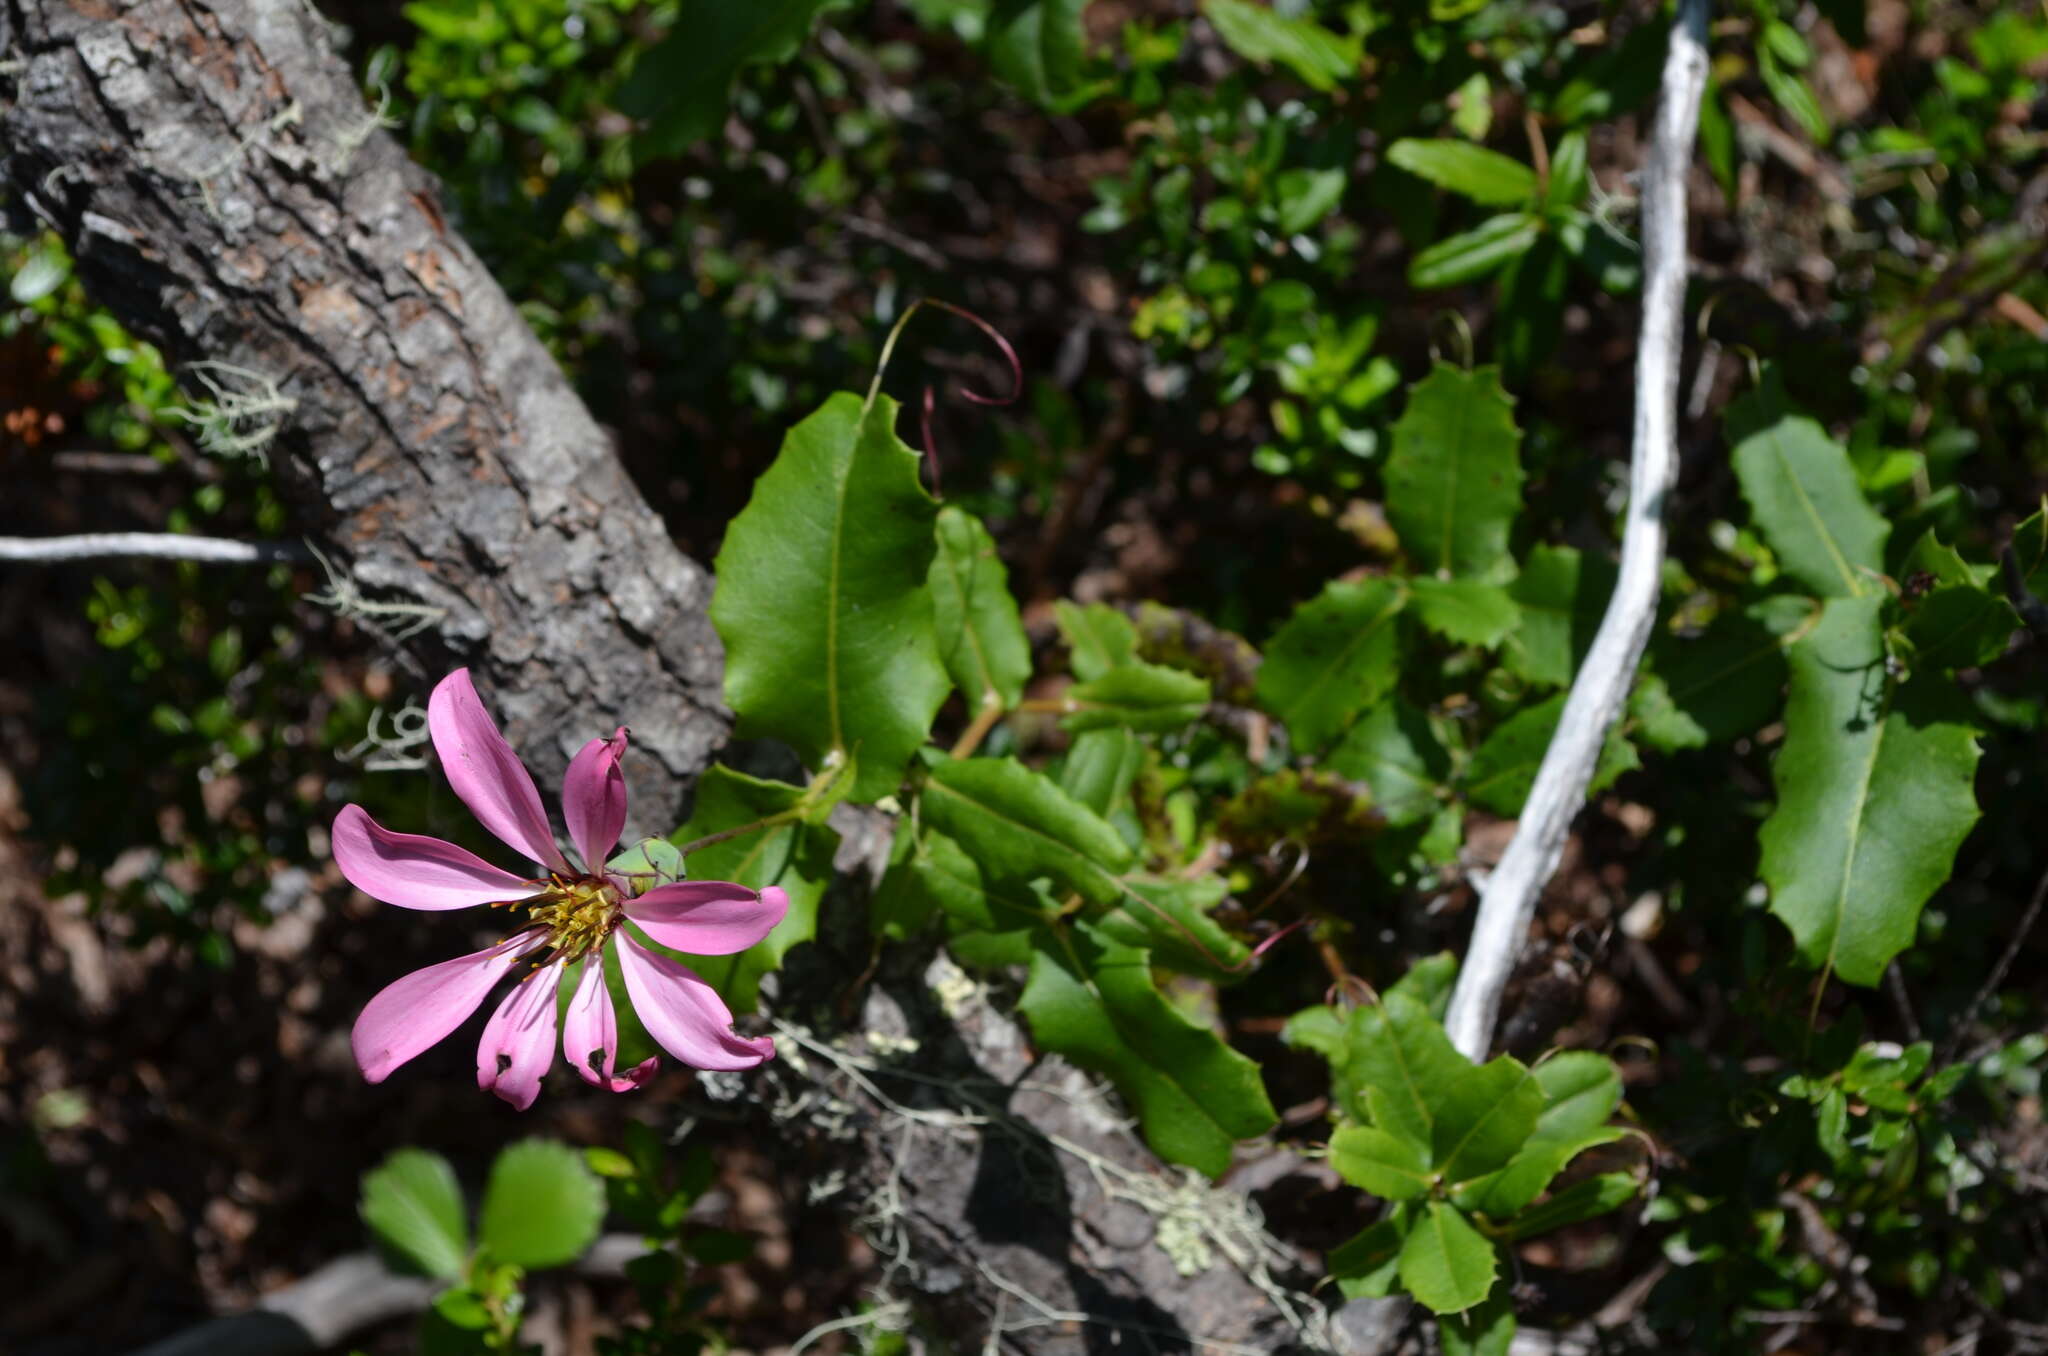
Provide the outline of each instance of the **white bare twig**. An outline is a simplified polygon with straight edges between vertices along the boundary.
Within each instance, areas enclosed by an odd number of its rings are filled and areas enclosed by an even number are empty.
[[[0,562],[47,563],[113,558],[150,558],[238,564],[292,563],[308,560],[309,552],[300,544],[281,542],[245,542],[229,539],[165,533],[126,532],[84,534],[43,538],[0,538]]]
[[[1503,988],[1526,940],[1538,896],[1556,868],[1572,821],[1581,807],[1607,734],[1621,710],[1654,622],[1665,546],[1664,507],[1677,473],[1676,404],[1686,275],[1686,191],[1707,67],[1706,36],[1707,0],[1684,0],[1670,36],[1651,146],[1641,185],[1645,283],[1638,357],[1630,487],[1617,584],[1586,660],[1573,685],[1509,847],[1485,887],[1471,940],[1445,1023],[1453,1043],[1470,1057],[1483,1058],[1491,1043]]]

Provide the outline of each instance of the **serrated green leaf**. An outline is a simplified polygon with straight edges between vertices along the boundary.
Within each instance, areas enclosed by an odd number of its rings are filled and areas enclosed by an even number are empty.
[[[1890,527],[1863,499],[1848,452],[1811,418],[1784,412],[1766,422],[1763,417],[1781,397],[1766,389],[1735,403],[1727,417],[1732,428],[1753,427],[1737,444],[1732,455],[1736,474],[1756,524],[1786,572],[1822,597],[1858,597],[1880,592],[1884,542]]]
[[[921,813],[934,828],[956,840],[985,873],[998,880],[1025,880],[1050,875],[1096,904],[1120,903],[1123,889],[1113,874],[1130,866],[1131,852],[1115,829],[1047,778],[1010,759],[947,760],[934,768],[921,796]]]
[[[813,768],[850,757],[856,766],[849,797],[865,803],[895,791],[910,755],[922,744],[949,685],[935,637],[929,577],[937,506],[919,482],[918,457],[895,435],[896,402],[881,396],[864,412],[860,397],[840,392],[789,433],[776,460],[758,482],[747,506],[731,524],[716,562],[718,584],[709,610],[726,648],[725,690],[741,737],[770,737],[790,744]]]
[[[1902,632],[1913,647],[1912,661],[1916,671],[1947,673],[1992,663],[2003,655],[2018,624],[2018,617],[2005,599],[1978,586],[1939,587],[1913,603]]]
[[[1455,984],[1458,971],[1458,961],[1455,953],[1443,951],[1416,961],[1403,976],[1386,990],[1386,994],[1412,1001],[1424,1009],[1432,1019],[1441,1024]]]
[[[1075,676],[1082,681],[1092,680],[1119,667],[1137,662],[1138,634],[1129,617],[1106,605],[1098,603],[1084,607],[1060,599],[1054,605],[1056,621],[1070,651],[1070,665]]]
[[[1448,1185],[1472,1180],[1501,1168],[1524,1146],[1533,1133],[1544,1104],[1544,1093],[1531,1072],[1512,1057],[1503,1055],[1431,1090],[1432,1107],[1432,1162]]]
[[[1496,368],[1485,367],[1467,371],[1441,363],[1411,391],[1407,407],[1396,425],[1386,473],[1388,517],[1418,570],[1491,581],[1512,567],[1507,538],[1521,503],[1523,475],[1518,456],[1520,434],[1513,421],[1512,402],[1500,386]]]
[[[386,1253],[404,1266],[426,1275],[450,1281],[461,1274],[470,1248],[461,1191],[451,1167],[443,1156],[417,1148],[398,1149],[362,1178],[359,1214]]]
[[[1097,814],[1106,817],[1124,801],[1144,759],[1144,745],[1127,729],[1107,729],[1082,733],[1075,740],[1060,770],[1060,788]]]
[[[1257,697],[1265,709],[1284,722],[1297,747],[1304,752],[1320,748],[1340,733],[1362,711],[1389,693],[1399,673],[1400,647],[1396,620],[1408,596],[1394,581],[1382,578],[1359,581],[1333,581],[1313,600],[1301,606],[1268,644],[1257,682]]]
[[[1088,0],[996,0],[987,18],[986,43],[994,73],[1039,104],[1058,111],[1071,111],[1095,92],[1083,80],[1086,57],[1086,34],[1082,16]]]
[[[1573,130],[1563,135],[1551,157],[1549,181],[1546,192],[1546,201],[1553,209],[1577,206],[1585,196],[1589,184],[1588,169],[1588,144],[1586,134],[1581,130]]]
[[[1779,803],[1762,827],[1760,875],[1771,889],[1771,910],[1790,927],[1805,958],[1855,984],[1876,985],[1893,956],[1911,944],[1921,907],[1950,874],[1955,853],[1978,816],[1972,785],[1979,752],[1973,727],[1958,712],[1952,686],[1915,680],[1893,690],[1886,675],[1879,623],[1881,598],[1831,598],[1817,627],[1792,648],[1785,740],[1773,768]]]
[[[1521,615],[1507,589],[1470,579],[1439,579],[1421,575],[1409,581],[1415,615],[1428,629],[1454,643],[1489,648],[1499,645],[1516,627]]]
[[[1636,1196],[1641,1188],[1634,1176],[1626,1171],[1599,1174],[1576,1183],[1518,1216],[1504,1232],[1510,1241],[1536,1236],[1570,1224],[1618,1209]]]
[[[1444,1356],[1508,1356],[1517,1328],[1512,1298],[1505,1290],[1494,1294],[1485,1302],[1460,1314],[1442,1316],[1438,1320],[1438,1332]]]
[[[1538,181],[1533,169],[1515,160],[1470,142],[1455,140],[1400,139],[1388,147],[1387,160],[1429,182],[1481,204],[1491,206],[1517,206],[1533,201],[1538,191]]]
[[[1178,731],[1201,717],[1209,704],[1210,690],[1206,679],[1171,668],[1134,661],[1108,671],[1095,678],[1068,687],[1062,695],[1062,728],[1074,733],[1119,728],[1140,732],[1163,733]]]
[[[1029,978],[1019,1002],[1037,1046],[1110,1079],[1134,1110],[1149,1144],[1161,1157],[1216,1177],[1228,1168],[1234,1142],[1264,1133],[1276,1120],[1256,1063],[1225,1045],[1209,1028],[1193,1023],[1156,990],[1148,952],[1112,941],[1083,924],[1068,932],[1068,945],[1041,946],[1033,955]]]
[[[1470,802],[1509,818],[1520,813],[1562,713],[1567,694],[1559,693],[1543,702],[1518,712],[1491,732],[1474,753],[1465,770],[1465,793]],[[1596,793],[1612,783],[1621,773],[1641,766],[1635,750],[1617,726],[1608,736],[1587,792]]]
[[[1416,254],[1409,264],[1408,281],[1416,288],[1427,290],[1455,286],[1487,277],[1528,252],[1543,235],[1543,223],[1539,217],[1520,212],[1495,215],[1469,231],[1443,238]]]
[[[1371,1121],[1380,1128],[1421,1145],[1434,1145],[1440,1096],[1474,1068],[1471,1061],[1455,1049],[1440,1024],[1421,1003],[1405,994],[1389,992],[1377,1006],[1358,1009],[1346,1027],[1350,1051],[1348,1065],[1354,1084],[1363,1089]]]
[[[1348,1182],[1376,1196],[1393,1201],[1411,1200],[1428,1192],[1434,1178],[1424,1148],[1410,1140],[1372,1127],[1352,1125],[1337,1129],[1330,1142],[1330,1164]]]
[[[1498,1263],[1493,1247],[1453,1206],[1433,1200],[1421,1211],[1402,1248],[1399,1264],[1400,1280],[1417,1301],[1436,1314],[1458,1313],[1482,1303],[1493,1288]]]
[[[1787,671],[1786,650],[1818,620],[1820,604],[1802,596],[1782,595],[1718,617],[1699,638],[1682,640],[1660,635],[1650,646],[1649,666],[1630,701],[1644,741],[1664,752],[1721,743],[1753,732],[1780,709]]]
[[[685,874],[685,862],[677,845],[667,839],[650,837],[639,840],[629,848],[617,854],[604,865],[607,872],[625,878],[633,894],[637,895],[657,886],[682,879]]]
[[[1606,1124],[1619,1104],[1622,1090],[1619,1076],[1610,1059],[1590,1052],[1564,1052],[1534,1067],[1533,1074],[1544,1095],[1543,1109],[1527,1142],[1500,1171],[1472,1185],[1459,1203],[1499,1221],[1516,1215],[1547,1188],[1552,1179],[1582,1151],[1618,1138],[1623,1132]]]
[[[1380,1298],[1388,1295],[1397,1276],[1400,1253],[1405,1242],[1412,1217],[1412,1207],[1397,1203],[1386,1216],[1351,1239],[1331,1250],[1326,1259],[1328,1270],[1347,1299]]]
[[[1612,593],[1616,573],[1612,562],[1600,557],[1585,557],[1573,547],[1534,546],[1508,592],[1520,610],[1519,624],[1503,650],[1507,667],[1527,681],[1560,687],[1568,685],[1592,643]]]
[[[1355,722],[1325,760],[1325,766],[1343,777],[1363,783],[1372,790],[1374,804],[1391,827],[1402,827],[1422,821],[1438,807],[1438,789],[1450,777],[1450,758],[1422,713],[1396,697],[1379,705]]]
[[[494,1261],[532,1269],[564,1265],[582,1255],[596,1239],[606,1210],[604,1186],[575,1150],[559,1142],[530,1139],[506,1147],[493,1163],[480,1214],[478,1243]]]
[[[1029,646],[996,544],[979,519],[949,504],[940,509],[936,527],[936,547],[929,578],[939,655],[949,675],[968,701],[970,711],[992,699],[1005,710],[1015,706],[1032,671]]]
[[[1181,972],[1219,978],[1242,972],[1250,957],[1250,948],[1222,928],[1210,915],[1228,891],[1220,877],[1208,876],[1187,879],[1126,877],[1127,894],[1120,909],[1096,923],[1104,933],[1130,945],[1149,947],[1161,964]]]
[[[787,60],[808,35],[816,16],[830,0],[754,0],[742,5],[719,0],[683,0],[674,25],[666,37],[641,53],[616,97],[620,112],[648,122],[637,148],[642,155],[674,155],[717,131],[723,122],[733,80],[746,65]]]
[[[671,951],[718,991],[736,1013],[752,1012],[757,1006],[760,977],[779,968],[790,948],[815,937],[819,905],[830,882],[839,835],[825,825],[796,820],[706,846],[691,854],[686,864],[691,879],[731,881],[756,889],[779,885],[789,896],[788,914],[763,940],[740,954],[698,957]],[[737,828],[796,807],[804,797],[803,787],[756,778],[716,764],[699,779],[692,816],[673,836],[681,844]]]
[[[1308,18],[1291,18],[1246,0],[1202,0],[1202,10],[1224,42],[1241,56],[1257,64],[1278,63],[1287,67],[1313,89],[1327,93],[1356,74],[1362,55],[1358,37],[1342,37]]]

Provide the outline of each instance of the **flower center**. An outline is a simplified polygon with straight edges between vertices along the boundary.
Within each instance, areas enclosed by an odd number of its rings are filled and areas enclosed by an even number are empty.
[[[603,879],[588,877],[568,877],[552,874],[545,894],[525,903],[531,919],[549,931],[548,945],[558,953],[558,960],[575,960],[596,950],[616,926],[623,907],[618,891]]]

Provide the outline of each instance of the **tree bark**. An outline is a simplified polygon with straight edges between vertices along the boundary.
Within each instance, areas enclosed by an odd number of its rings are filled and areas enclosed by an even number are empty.
[[[510,302],[435,207],[436,186],[375,123],[315,14],[298,0],[0,0],[0,183],[67,242],[89,291],[134,330],[220,388],[266,397],[269,409],[224,431],[261,442],[313,535],[335,548],[356,588],[435,614],[432,626],[392,639],[430,675],[460,661],[472,667],[513,743],[546,776],[559,773],[580,742],[618,722],[634,728],[630,797],[644,828],[666,828],[729,728],[719,700],[722,652],[707,617],[710,576],[676,550],[598,428]],[[767,1076],[725,1088],[745,1115],[772,1112],[779,1133],[883,1248],[891,1292],[918,1302],[952,1345],[1037,1353],[1131,1350],[1269,1351],[1300,1342],[1313,1302],[1287,1299],[1274,1276],[1299,1281],[1299,1260],[1256,1228],[1239,1195],[1209,1194],[1155,1162],[1094,1084],[1054,1061],[1034,1062],[1019,1026],[981,1001],[964,1009],[930,987],[920,956],[892,954],[851,1038],[823,1035],[868,947],[855,935],[785,974],[778,1013],[814,1013],[815,1030],[787,1028]],[[871,864],[888,826],[867,812],[842,815],[853,856]]]
[[[722,650],[706,615],[710,576],[678,551],[558,368],[436,205],[437,187],[376,124],[316,14],[300,1],[0,0],[0,182],[65,240],[92,295],[177,363],[233,393],[278,393],[272,409],[246,417],[229,435],[263,441],[287,493],[363,594],[422,609],[434,620],[405,644],[429,673],[469,664],[516,745],[551,783],[591,732],[629,723],[635,736],[625,769],[641,824],[673,826],[689,783],[728,733],[719,695]]]

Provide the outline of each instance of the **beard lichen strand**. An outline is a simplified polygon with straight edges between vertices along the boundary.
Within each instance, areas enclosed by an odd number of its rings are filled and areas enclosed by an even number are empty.
[[[526,908],[531,922],[547,932],[547,940],[536,949],[552,952],[544,960],[536,959],[531,968],[557,961],[573,961],[596,951],[616,927],[624,906],[618,890],[603,878],[552,873],[536,898],[493,902],[492,908]]]

